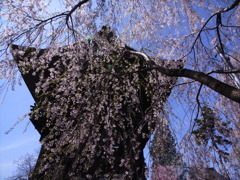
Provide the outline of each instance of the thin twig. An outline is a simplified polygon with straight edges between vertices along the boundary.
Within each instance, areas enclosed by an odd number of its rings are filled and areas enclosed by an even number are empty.
[[[198,33],[191,47],[191,49],[187,54],[183,56],[183,58],[190,54],[192,52],[195,45],[197,41],[201,35],[201,34],[204,30],[204,29],[209,22],[213,17],[222,13],[225,12],[229,11],[236,7],[237,7],[240,2],[239,0],[235,0],[235,2],[231,5],[229,7],[222,9],[211,15],[203,25],[199,32]]]

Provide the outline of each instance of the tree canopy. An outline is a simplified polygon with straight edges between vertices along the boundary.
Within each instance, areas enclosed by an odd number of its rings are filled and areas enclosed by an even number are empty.
[[[32,47],[37,51],[41,49],[51,49],[46,52],[47,58],[40,58],[21,65],[22,71],[29,72],[28,66],[36,68],[38,73],[47,68],[47,60],[58,54],[67,53],[66,57],[71,57],[71,65],[67,58],[54,64],[50,70],[48,79],[41,79],[40,83],[36,85],[36,93],[45,92],[52,84],[53,77],[57,77],[57,81],[61,81],[62,87],[51,92],[57,91],[82,96],[74,93],[83,87],[88,94],[97,92],[103,103],[108,96],[103,95],[101,89],[107,86],[100,86],[106,76],[115,76],[106,72],[114,67],[109,61],[110,57],[106,58],[103,65],[98,60],[90,65],[92,71],[101,64],[97,75],[93,75],[86,81],[82,81],[81,87],[78,83],[69,84],[69,79],[76,75],[72,72],[77,72],[79,53],[70,53],[72,48],[76,51],[83,48],[78,42],[91,38],[104,26],[109,25],[122,43],[134,48],[127,51],[148,61],[143,70],[153,77],[149,82],[157,85],[151,87],[161,87],[162,77],[179,77],[163,110],[160,96],[154,96],[154,103],[150,105],[154,109],[154,114],[160,118],[159,122],[165,118],[165,114],[168,114],[168,121],[176,135],[183,155],[183,160],[191,165],[197,165],[203,167],[213,166],[230,178],[234,174],[232,167],[240,164],[230,161],[222,162],[218,151],[205,151],[203,146],[192,132],[196,132],[196,126],[201,127],[198,120],[202,114],[202,119],[206,119],[204,107],[209,107],[213,113],[218,115],[217,121],[229,122],[231,146],[229,144],[229,153],[233,156],[237,154],[240,120],[240,48],[239,44],[240,24],[240,11],[239,0],[215,0],[211,1],[203,0],[199,1],[177,0],[148,0],[85,0],[81,1],[63,0],[56,1],[40,0],[15,1],[7,0],[2,0],[0,10],[0,78],[4,80],[0,87],[0,92],[4,94],[8,86],[14,86],[21,78],[10,51],[13,43],[26,48]],[[130,67],[121,78],[125,86],[124,97],[131,97],[132,108],[138,101],[133,91],[134,83],[141,82],[134,78],[130,82],[122,77],[128,74],[135,74],[140,71],[134,67]],[[44,101],[41,105],[53,108],[48,112],[64,114],[64,109]],[[179,66],[172,68],[163,65],[162,60],[173,62],[178,61],[184,64],[184,69]],[[60,62],[70,67],[73,71],[66,73],[55,70],[61,66]],[[110,52],[115,48],[107,46],[105,42],[101,42],[104,49],[103,53]],[[113,109],[119,109],[118,101],[111,104]],[[117,92],[121,85],[119,80],[119,84],[113,87],[113,92]],[[85,96],[86,103],[93,103],[92,99]],[[95,59],[89,57],[95,54],[89,51],[88,61]],[[59,98],[62,104],[70,102],[67,99],[63,100]],[[96,89],[88,89],[88,85],[94,85]],[[63,47],[70,47],[68,52]],[[96,110],[104,106],[97,106]],[[76,111],[72,110],[73,116]],[[87,82],[91,84],[83,84]]]
[[[42,148],[37,169],[38,178],[52,178],[53,173],[57,179],[64,175],[65,179],[76,177],[98,178],[107,176],[111,178],[116,174],[122,174],[124,179],[141,179],[144,174],[143,150],[157,123],[164,104],[171,91],[172,87],[176,82],[176,78],[168,77],[156,72],[151,73],[145,70],[149,65],[147,61],[135,51],[129,47],[123,46],[120,40],[115,37],[109,27],[105,26],[90,39],[57,49],[53,48],[44,49],[28,48],[22,46],[12,45],[12,53],[26,83],[36,102],[30,115],[30,120],[41,135]],[[172,68],[181,68],[183,64],[176,61],[167,61],[161,60],[161,67]]]

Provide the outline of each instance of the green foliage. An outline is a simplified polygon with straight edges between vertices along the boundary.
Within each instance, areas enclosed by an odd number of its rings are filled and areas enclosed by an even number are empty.
[[[193,133],[196,139],[197,144],[199,145],[203,145],[207,146],[207,145],[211,146],[218,152],[220,156],[224,156],[229,155],[228,148],[232,143],[229,138],[230,136],[230,131],[233,129],[229,127],[230,122],[224,122],[211,108],[207,106],[203,106],[201,110],[202,114],[202,118],[200,119],[195,119],[195,126],[196,124],[195,130],[191,133]]]
[[[150,153],[151,157],[153,160],[153,164],[157,164],[165,166],[173,165],[177,165],[181,164],[182,160],[181,159],[181,154],[177,151],[176,144],[174,137],[173,137],[168,125],[163,125],[163,126],[156,130],[156,132],[152,141],[151,140]]]

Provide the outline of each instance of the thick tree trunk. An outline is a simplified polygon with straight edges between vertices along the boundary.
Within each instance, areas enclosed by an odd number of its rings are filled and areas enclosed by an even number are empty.
[[[82,179],[80,180],[87,179],[123,179],[124,175],[126,171],[125,167],[120,167],[121,162],[125,157],[124,148],[122,144],[114,148],[116,148],[114,155],[114,166],[110,167],[105,158],[103,154],[92,159],[93,164],[86,172],[81,172],[79,176],[70,177],[68,172],[72,171],[72,163],[74,162],[74,158],[63,157],[62,159],[64,160],[61,169],[57,164],[54,170],[53,174],[45,174],[44,172],[40,173],[38,169],[42,169],[41,162],[49,152],[42,146],[35,169],[34,173],[28,180],[50,179],[57,180],[78,179]],[[131,179],[142,180],[146,180],[145,173],[145,167],[146,169],[144,157],[143,150],[148,139],[146,139],[141,145],[138,150],[140,154],[130,154],[128,158],[131,158],[131,169],[128,169],[129,172],[132,172]],[[83,167],[77,167],[80,169],[84,169],[85,163],[79,165]],[[101,174],[97,176],[94,174],[98,171],[101,171]],[[129,144],[124,146],[126,148],[132,146]],[[92,178],[90,178],[86,175],[92,175]],[[134,158],[138,157],[138,159]],[[111,176],[108,175],[111,174]]]

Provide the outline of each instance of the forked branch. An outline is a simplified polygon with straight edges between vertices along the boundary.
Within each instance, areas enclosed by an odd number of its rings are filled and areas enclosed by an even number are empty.
[[[66,17],[66,21],[67,27],[71,30],[73,30],[73,24],[72,20],[71,21],[71,23],[72,27],[70,27],[69,23],[69,19],[71,19],[72,19],[72,15],[74,12],[84,4],[90,0],[84,0],[82,1],[81,1],[73,7],[67,15]]]

